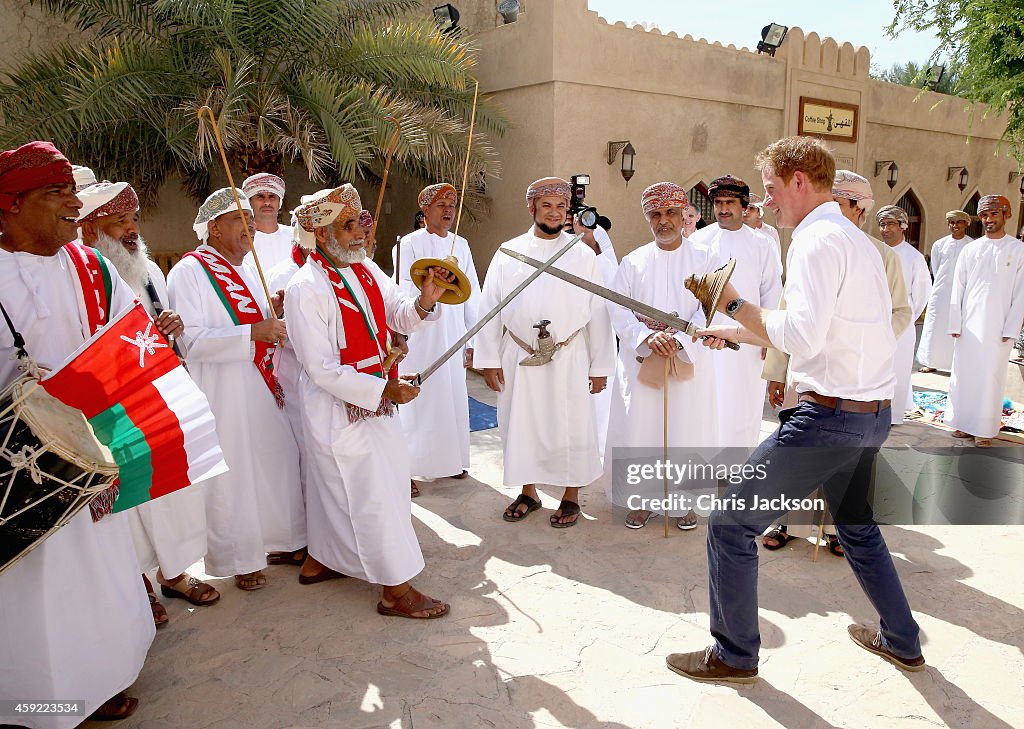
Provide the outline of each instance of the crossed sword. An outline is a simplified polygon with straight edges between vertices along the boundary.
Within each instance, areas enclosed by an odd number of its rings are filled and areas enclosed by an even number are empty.
[[[544,262],[503,247],[498,250],[537,269],[500,301],[493,309],[488,312],[456,342],[434,362],[427,367],[412,380],[412,384],[419,386],[448,360],[462,349],[464,345],[531,283],[545,272],[605,299],[694,337],[706,338],[711,335],[700,336],[698,332],[700,328],[688,321],[681,319],[674,313],[669,313],[601,286],[552,266],[583,237],[580,233]],[[727,341],[726,346],[737,351],[740,345]]]

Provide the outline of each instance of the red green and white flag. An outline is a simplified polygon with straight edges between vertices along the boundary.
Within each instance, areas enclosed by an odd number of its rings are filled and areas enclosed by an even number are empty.
[[[110,449],[119,467],[120,490],[113,511],[122,511],[227,471],[208,401],[184,368],[142,305],[137,300],[86,341],[63,365],[40,382],[53,397],[83,412],[99,441]]]

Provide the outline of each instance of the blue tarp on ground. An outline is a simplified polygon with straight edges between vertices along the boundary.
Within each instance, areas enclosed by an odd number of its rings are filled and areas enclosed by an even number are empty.
[[[470,428],[471,432],[493,428],[497,427],[497,413],[496,408],[470,397],[469,400],[469,412]]]

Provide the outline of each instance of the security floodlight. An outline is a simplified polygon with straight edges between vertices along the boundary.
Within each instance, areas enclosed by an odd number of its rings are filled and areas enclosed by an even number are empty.
[[[455,30],[458,26],[460,15],[456,7],[450,3],[445,4],[433,8],[433,13],[435,21],[441,26],[444,32],[449,32]]]
[[[788,31],[788,26],[771,23],[763,28],[761,34],[762,39],[757,45],[757,52],[766,54],[774,57],[776,51],[781,45]]]

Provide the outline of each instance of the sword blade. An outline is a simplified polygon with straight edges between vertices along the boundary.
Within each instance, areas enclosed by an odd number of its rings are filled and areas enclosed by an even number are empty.
[[[698,337],[698,327],[690,322],[607,288],[548,264],[544,270],[549,274],[612,302],[694,337]],[[523,254],[504,248],[499,248],[501,252],[539,269],[543,264],[539,261]],[[739,345],[728,340],[725,346],[738,351]]]
[[[532,282],[566,253],[582,238],[582,233],[572,238],[568,243],[544,263],[531,258],[537,269],[499,302],[492,310],[488,312],[455,343],[434,362],[424,369],[412,383],[420,385],[449,359],[455,354],[511,301],[517,296]]]

